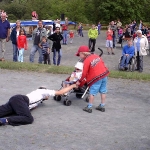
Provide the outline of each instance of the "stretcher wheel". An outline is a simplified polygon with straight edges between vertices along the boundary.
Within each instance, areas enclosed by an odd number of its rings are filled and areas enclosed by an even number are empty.
[[[60,96],[56,96],[56,101],[61,101],[61,96],[59,95]]]
[[[70,106],[72,102],[70,100],[66,100],[66,106]]]
[[[76,96],[77,98],[81,98],[82,96],[82,94],[78,94],[77,92]]]

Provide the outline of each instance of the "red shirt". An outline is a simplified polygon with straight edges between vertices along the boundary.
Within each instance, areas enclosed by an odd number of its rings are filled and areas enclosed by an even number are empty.
[[[110,30],[106,32],[107,38],[105,39],[109,40],[112,40],[113,32],[114,31]]]
[[[27,39],[25,35],[19,35],[18,37],[17,44],[19,49],[24,48],[26,51],[27,47]]]
[[[62,31],[69,29],[68,28],[68,26],[64,24],[63,26],[62,24]]]
[[[70,32],[70,38],[73,38],[74,37],[74,33],[72,32]]]
[[[109,71],[105,65],[101,57],[95,54],[91,54],[89,55],[85,58],[85,59],[83,63],[84,63],[82,76],[79,81],[80,82],[80,86],[83,86],[85,83],[86,82],[88,86],[90,86],[96,82],[97,81],[107,76],[108,76],[109,72]]]

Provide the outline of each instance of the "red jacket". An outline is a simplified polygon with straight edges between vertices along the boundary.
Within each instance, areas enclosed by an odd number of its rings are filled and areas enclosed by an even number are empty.
[[[23,49],[27,50],[27,39],[25,35],[19,35],[18,38],[17,42],[18,48],[18,49],[25,48]]]
[[[83,63],[84,63],[82,76],[80,80],[79,79],[80,85],[81,86],[83,86],[85,82],[86,82],[88,86],[90,86],[96,82],[97,81],[107,76],[108,76],[109,72],[109,71],[106,67],[101,57],[95,54],[92,54],[88,55],[85,59]]]

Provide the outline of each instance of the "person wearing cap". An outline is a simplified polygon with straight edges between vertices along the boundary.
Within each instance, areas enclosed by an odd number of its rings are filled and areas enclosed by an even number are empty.
[[[77,62],[75,66],[75,71],[72,72],[68,80],[64,81],[63,82],[63,87],[67,87],[77,82],[81,77],[82,76],[83,64],[82,62]]]
[[[6,48],[5,49],[6,43],[7,42],[9,41],[10,33],[10,24],[7,20],[6,17],[7,17],[6,13],[1,13],[0,26],[0,38],[1,48],[2,54],[0,60],[1,61],[5,60],[4,57],[5,52]]]
[[[0,126],[8,124],[14,126],[30,124],[34,121],[32,120],[34,120],[32,115],[31,114],[30,110],[38,106],[38,104],[42,102],[44,100],[48,100],[48,99],[50,96],[61,95],[67,92],[76,87],[76,84],[74,84],[70,86],[62,89],[58,91],[46,89],[45,87],[40,87],[36,90],[26,95],[16,95],[12,96],[6,104],[0,106]],[[14,115],[6,118],[1,118],[11,115],[13,114]]]
[[[134,38],[135,55],[137,60],[137,69],[135,70],[139,70],[137,71],[142,72],[143,70],[143,56],[147,55],[147,53],[146,49],[149,49],[149,46],[148,41],[146,36],[142,35],[142,31],[141,30],[137,30],[136,35],[137,33],[137,37]]]
[[[77,81],[77,85],[82,87],[85,83],[86,81],[87,86],[89,86],[90,97],[89,98],[89,104],[83,110],[88,112],[91,113],[92,111],[92,107],[94,100],[94,96],[98,93],[100,93],[101,97],[101,103],[96,109],[103,112],[105,111],[104,105],[105,107],[105,103],[107,88],[107,77],[109,73],[109,71],[105,65],[101,57],[95,54],[91,54],[88,47],[83,45],[84,46],[80,46],[76,54],[76,56],[79,56],[83,61],[83,70],[81,78]]]

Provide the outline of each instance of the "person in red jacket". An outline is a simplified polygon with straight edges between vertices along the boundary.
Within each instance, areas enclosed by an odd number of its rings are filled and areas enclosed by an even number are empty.
[[[92,107],[94,99],[94,96],[99,92],[101,95],[101,103],[96,109],[101,111],[104,112],[105,110],[104,105],[105,107],[105,101],[107,89],[107,77],[109,73],[109,71],[105,65],[102,59],[99,55],[93,54],[91,54],[88,47],[83,45],[84,46],[80,46],[77,53],[76,52],[76,56],[79,56],[82,60],[83,58],[83,71],[82,76],[78,82],[77,80],[77,85],[82,87],[85,82],[86,82],[89,87],[90,87],[89,92],[90,90],[89,104],[83,110],[88,112],[91,113],[92,113]]]
[[[23,34],[25,34],[23,29],[20,29],[19,35],[17,41],[19,53],[18,60],[19,62],[23,62],[23,56],[24,50],[27,50],[27,39],[25,35]]]

